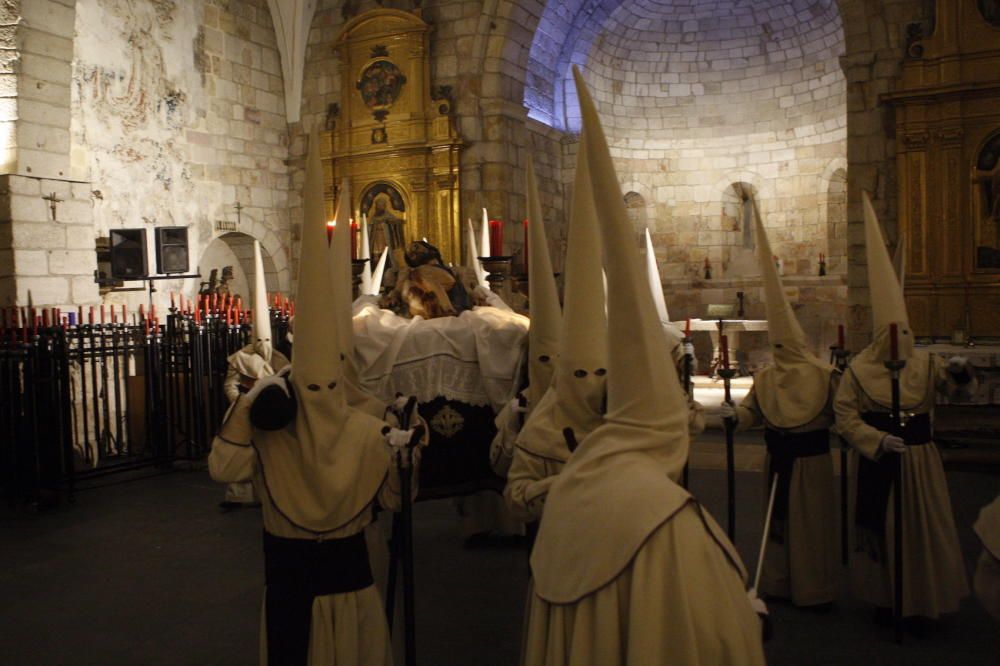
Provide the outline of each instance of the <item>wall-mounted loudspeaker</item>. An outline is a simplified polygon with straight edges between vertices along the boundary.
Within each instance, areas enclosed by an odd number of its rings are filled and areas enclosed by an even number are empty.
[[[157,227],[155,230],[157,270],[163,274],[173,274],[186,273],[189,269],[189,261],[187,227]]]
[[[141,228],[134,229],[116,229],[110,231],[110,252],[111,274],[114,278],[125,279],[138,279],[144,277],[148,274],[148,267],[146,247],[146,230]]]

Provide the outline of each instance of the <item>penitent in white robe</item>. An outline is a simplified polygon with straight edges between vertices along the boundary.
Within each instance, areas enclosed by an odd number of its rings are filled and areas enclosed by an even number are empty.
[[[393,663],[388,628],[383,604],[375,584],[361,590],[318,597],[313,602],[308,660],[309,666],[389,666]],[[208,461],[212,478],[223,483],[253,480],[259,490],[264,527],[267,532],[278,537],[301,539],[315,539],[316,535],[295,526],[282,516],[273,502],[263,478],[257,455],[252,445],[248,401],[238,401],[233,407],[214,442]],[[378,491],[377,499],[382,506],[392,510],[399,510],[401,496],[398,476],[392,469]],[[323,538],[344,538],[361,532],[373,521],[372,507],[368,507],[355,518],[337,530],[324,534]],[[266,617],[262,603],[260,642],[260,666],[267,666]]]
[[[956,530],[944,469],[936,444],[929,442],[919,446],[909,446],[903,457],[903,579],[903,615],[936,618],[941,614],[957,611],[961,599],[969,594],[968,580]],[[860,415],[867,412],[889,412],[888,408],[868,396],[851,369],[847,369],[834,402],[838,430],[852,447],[850,508],[853,516],[855,507],[858,455],[879,461],[883,454],[880,444],[886,433],[866,424]],[[885,523],[883,545],[877,558],[859,545],[857,528],[852,530],[851,579],[853,592],[859,599],[880,607],[891,607],[893,598],[894,518],[893,490],[889,493]],[[921,402],[906,411],[912,414],[925,414],[933,411],[936,392],[956,393],[956,388],[951,382],[939,358],[918,353],[907,364],[925,369],[925,391]]]
[[[612,582],[571,604],[553,604],[545,601],[530,589],[521,666],[611,666],[756,665],[765,663],[760,636],[760,621],[747,601],[744,583],[745,571],[717,523],[692,500],[651,534],[627,567]]]

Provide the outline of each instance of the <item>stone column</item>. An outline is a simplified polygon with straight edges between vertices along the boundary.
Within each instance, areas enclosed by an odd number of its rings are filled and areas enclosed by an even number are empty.
[[[0,305],[27,304],[29,297],[35,306],[64,306],[97,302],[98,291],[94,278],[96,251],[89,183],[70,180],[70,93],[75,15],[75,0],[7,0],[0,4]]]

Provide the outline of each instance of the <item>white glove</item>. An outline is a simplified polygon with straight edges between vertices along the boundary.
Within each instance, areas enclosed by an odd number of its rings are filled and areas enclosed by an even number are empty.
[[[761,599],[758,596],[755,588],[751,588],[747,593],[748,598],[753,609],[758,616],[768,616],[769,612],[766,603]]]
[[[880,441],[880,447],[886,452],[902,454],[906,452],[907,448],[903,439],[894,435],[888,434]]]
[[[411,464],[412,450],[410,443],[414,435],[414,429],[406,430],[390,427],[383,435],[393,460],[399,458],[404,468],[408,468]]]
[[[286,397],[290,397],[286,379],[288,367],[279,372],[279,373],[262,378],[256,381],[254,385],[246,394],[246,398],[252,403],[263,390],[270,386],[278,386],[285,393]]]
[[[527,412],[527,408],[521,404],[522,399],[519,395],[510,401],[509,406],[512,413],[517,414],[523,414]]]
[[[695,357],[695,351],[694,346],[692,342],[688,342],[683,344],[683,351],[686,356]]]
[[[734,423],[738,421],[737,413],[734,406],[730,403],[725,401],[720,404],[719,411],[720,417],[724,419],[732,419]]]

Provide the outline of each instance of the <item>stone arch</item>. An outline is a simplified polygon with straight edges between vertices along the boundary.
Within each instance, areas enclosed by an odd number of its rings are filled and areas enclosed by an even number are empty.
[[[249,307],[254,277],[253,252],[254,236],[239,230],[219,233],[208,242],[198,260],[198,269],[202,276],[202,281],[208,281],[212,268],[221,270],[224,266],[233,265],[234,275],[232,293],[242,295],[245,305]],[[274,247],[274,243],[260,238],[261,242],[261,251],[265,273],[265,282],[268,293],[287,292],[288,288],[287,268],[279,269],[279,262],[274,259],[284,254],[280,246]],[[193,284],[191,296],[197,293],[199,285]]]
[[[846,274],[847,266],[846,258],[847,254],[847,161],[843,158],[836,158],[828,164],[819,180],[819,225],[817,237],[826,236],[827,273]]]

